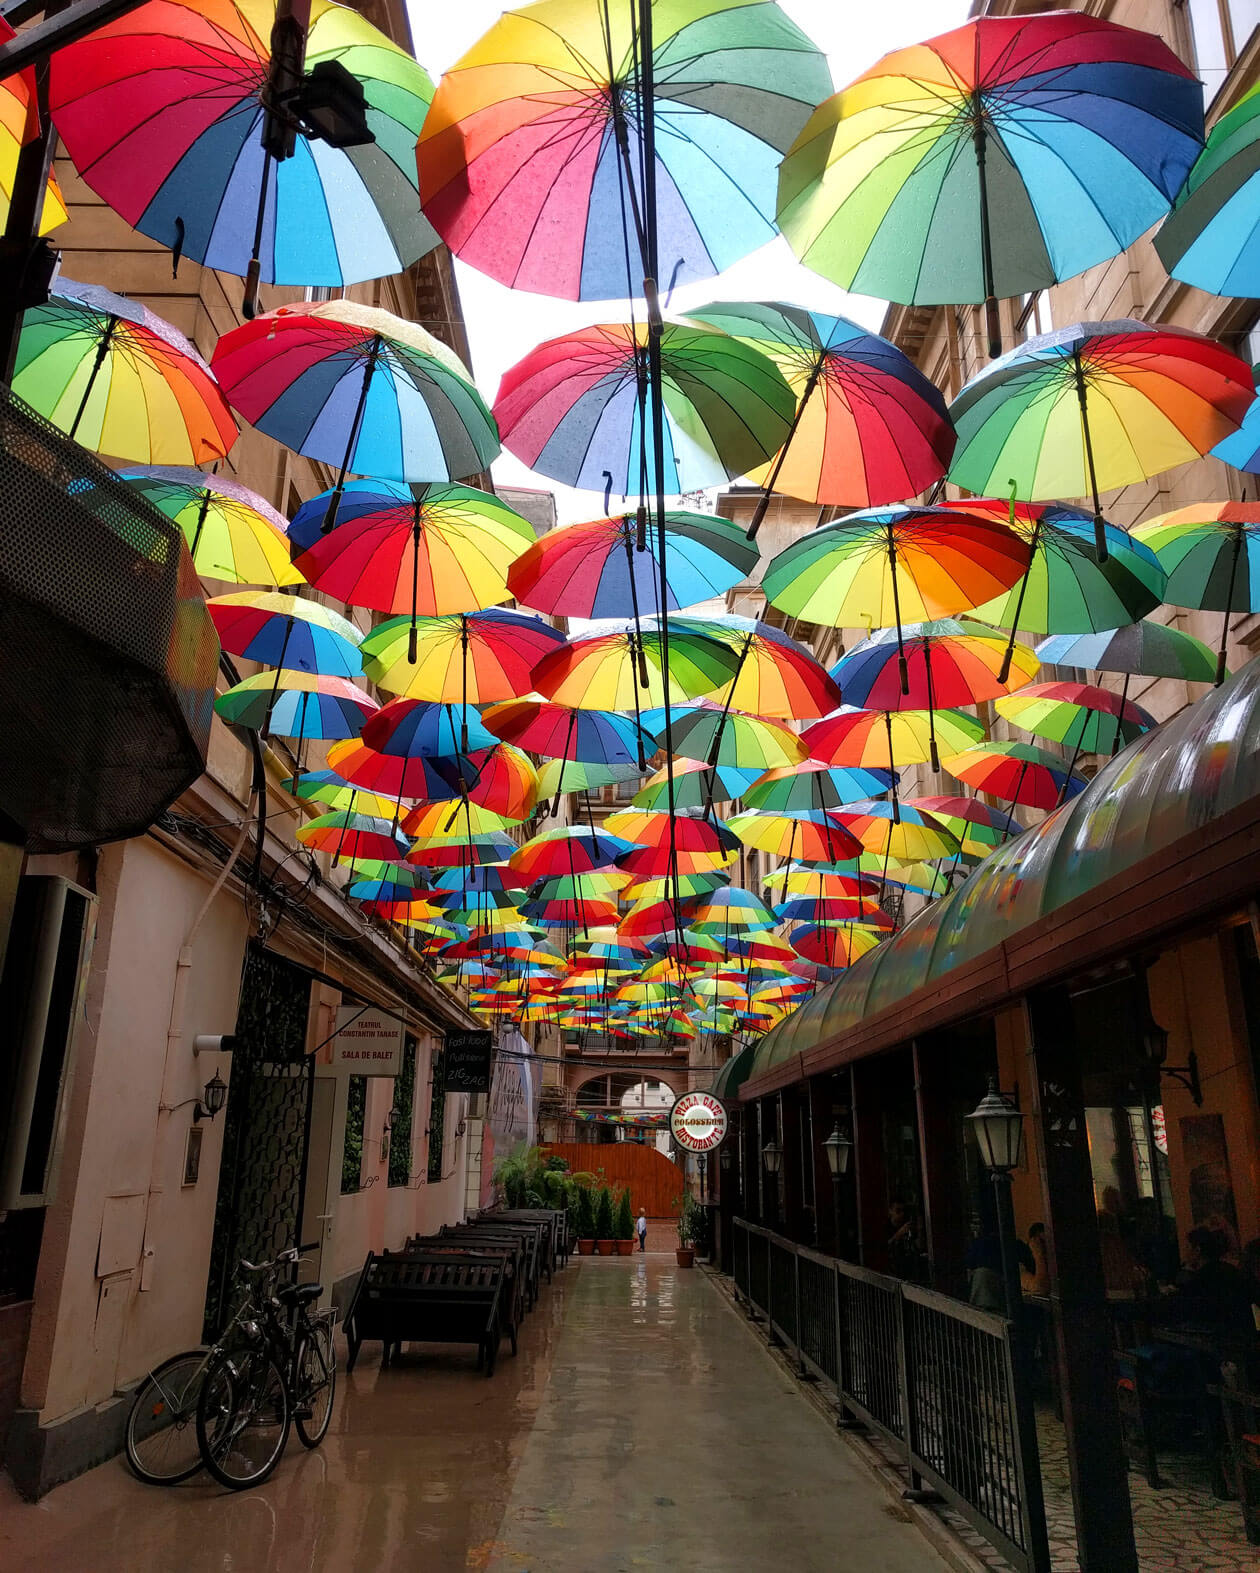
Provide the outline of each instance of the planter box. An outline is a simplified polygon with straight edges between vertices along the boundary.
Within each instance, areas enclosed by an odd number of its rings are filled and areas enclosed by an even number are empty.
[[[596,1240],[596,1252],[602,1256],[611,1256],[614,1252],[616,1242],[612,1240]]]
[[[677,1265],[682,1268],[692,1268],[694,1264],[695,1252],[693,1247],[677,1247],[676,1252]]]
[[[595,1253],[595,1242],[593,1238],[591,1239],[579,1239],[577,1242],[577,1251],[580,1256],[589,1256]]]
[[[627,1256],[631,1255],[634,1249],[634,1240],[618,1240],[616,1243],[616,1254],[623,1256]]]

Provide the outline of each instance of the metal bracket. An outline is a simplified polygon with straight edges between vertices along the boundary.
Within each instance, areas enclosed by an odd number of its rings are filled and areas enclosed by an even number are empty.
[[[1197,1052],[1191,1050],[1188,1057],[1188,1063],[1184,1066],[1173,1066],[1165,1064],[1160,1067],[1160,1074],[1174,1079],[1189,1092],[1196,1107],[1202,1107],[1203,1101]]]

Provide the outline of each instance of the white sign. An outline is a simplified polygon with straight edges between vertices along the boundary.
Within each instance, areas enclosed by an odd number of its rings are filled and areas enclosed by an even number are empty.
[[[351,1004],[338,1007],[337,1034],[333,1041],[333,1066],[350,1074],[396,1078],[402,1072],[404,1028],[402,1021],[379,1010]]]
[[[682,1095],[673,1105],[669,1119],[670,1130],[676,1143],[685,1150],[698,1153],[706,1153],[716,1148],[726,1136],[728,1125],[727,1113],[721,1102],[707,1092],[697,1091]]]

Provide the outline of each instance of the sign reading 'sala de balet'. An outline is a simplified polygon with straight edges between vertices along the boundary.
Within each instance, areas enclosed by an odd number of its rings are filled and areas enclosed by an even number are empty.
[[[690,1152],[707,1153],[718,1147],[726,1136],[728,1125],[727,1113],[721,1102],[707,1092],[695,1091],[681,1095],[671,1109],[669,1120],[670,1131],[677,1145]]]
[[[404,1030],[402,1021],[376,1009],[350,1004],[339,1007],[337,1021],[337,1033],[333,1041],[333,1066],[350,1074],[383,1077],[396,1077],[402,1073]]]

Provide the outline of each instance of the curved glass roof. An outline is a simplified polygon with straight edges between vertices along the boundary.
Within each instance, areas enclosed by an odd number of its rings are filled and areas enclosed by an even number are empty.
[[[1085,790],[1032,829],[994,851],[958,889],[919,912],[898,935],[866,955],[761,1039],[747,1080],[758,1078],[800,1053],[843,1032],[997,946],[1000,942],[1260,793],[1260,661],[1254,661],[1224,684],[1137,740],[1103,768]]]

